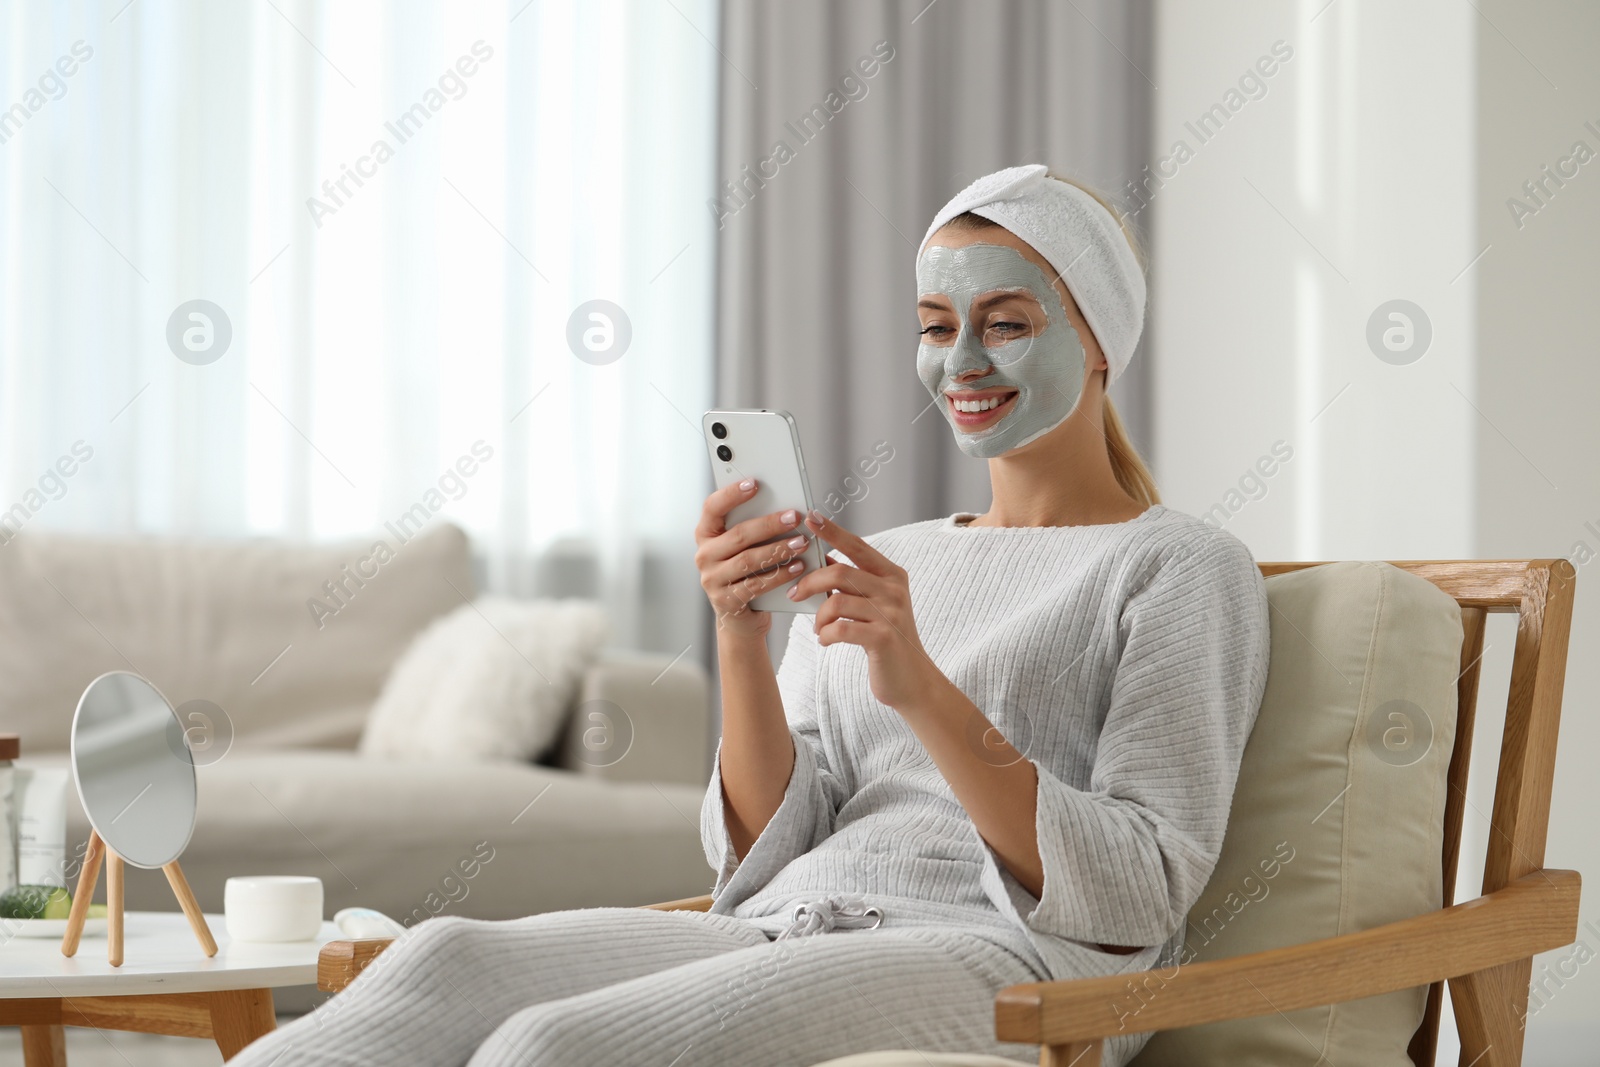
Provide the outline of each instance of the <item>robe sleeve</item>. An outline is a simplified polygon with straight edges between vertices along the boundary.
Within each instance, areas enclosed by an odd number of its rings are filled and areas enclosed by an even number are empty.
[[[727,913],[770,881],[789,862],[816,847],[833,832],[835,817],[846,796],[845,786],[830,765],[822,743],[818,673],[820,649],[813,631],[813,615],[796,613],[791,624],[789,640],[776,677],[794,748],[794,764],[780,805],[742,860],[737,857],[727,828],[720,762],[720,741],[701,811],[700,829],[706,857],[715,874],[713,911]]]
[[[1036,830],[1044,874],[1041,896],[1036,899],[1009,873],[985,841],[982,885],[998,908],[1023,926],[1032,938],[1066,938],[1084,945],[1157,946],[1172,938],[1203,890],[1218,859],[1243,749],[1264,694],[1269,652],[1268,606],[1263,578],[1243,543],[1220,531],[1195,550],[1165,559],[1120,611],[1121,654],[1088,788],[1073,788],[1052,770],[1051,752],[1027,755],[1037,769]]]

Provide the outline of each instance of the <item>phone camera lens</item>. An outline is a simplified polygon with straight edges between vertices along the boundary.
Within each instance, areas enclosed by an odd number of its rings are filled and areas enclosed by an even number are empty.
[[[719,422],[714,422],[711,427],[711,431],[716,438],[720,440],[726,438],[727,434],[727,429],[725,425]]]
[[[725,445],[719,445],[717,449],[717,455],[723,462],[731,461],[733,454],[731,449]]]

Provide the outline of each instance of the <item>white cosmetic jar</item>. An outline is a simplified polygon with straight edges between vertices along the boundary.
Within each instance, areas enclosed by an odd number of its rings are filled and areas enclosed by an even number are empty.
[[[294,942],[314,939],[320,931],[323,919],[324,890],[320,878],[309,876],[247,876],[227,878],[224,891],[224,912],[229,938],[238,942]]]

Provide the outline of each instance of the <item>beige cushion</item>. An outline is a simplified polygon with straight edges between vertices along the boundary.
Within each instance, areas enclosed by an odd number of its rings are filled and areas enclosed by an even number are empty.
[[[691,658],[611,649],[602,651],[600,662],[587,674],[554,755],[554,763],[592,778],[622,782],[674,782],[697,786],[703,794],[710,770],[710,722],[709,679],[706,671]]]
[[[1437,909],[1442,905],[1442,821],[1455,728],[1456,688],[1462,633],[1458,603],[1427,580],[1380,562],[1341,562],[1274,576],[1266,581],[1271,610],[1271,663],[1262,708],[1244,754],[1223,851],[1210,883],[1189,916],[1187,949],[1193,959],[1210,960],[1350,933]],[[1411,1067],[1405,1048],[1422,1017],[1426,990],[1421,988],[1348,1003],[1157,1034],[1133,1062],[1141,1067],[1288,1067],[1318,1063],[1375,1067]],[[1127,1011],[1135,1018],[1141,998],[1131,995]],[[1142,994],[1159,998],[1159,978]]]
[[[390,530],[381,535],[394,556],[380,565],[362,564],[375,538],[321,545],[262,539],[236,541],[93,537],[24,531],[0,549],[0,708],[8,731],[20,732],[24,755],[65,750],[75,705],[88,681],[109,670],[132,670],[149,677],[181,711],[189,701],[206,701],[221,712],[195,705],[208,719],[227,718],[239,749],[305,745],[352,747],[391,664],[423,626],[475,593],[465,535],[446,523],[401,543]],[[343,583],[342,608],[323,588],[328,582]],[[310,601],[324,605],[315,617]],[[187,714],[185,723],[205,727]],[[202,760],[221,754],[198,752]],[[341,574],[347,564],[356,578]]]

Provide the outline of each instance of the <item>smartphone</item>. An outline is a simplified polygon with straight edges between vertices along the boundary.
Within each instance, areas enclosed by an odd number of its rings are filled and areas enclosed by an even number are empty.
[[[778,544],[800,531],[810,539],[805,550],[799,556],[808,566],[794,581],[825,566],[825,551],[815,534],[802,524],[812,505],[797,423],[788,412],[763,410],[707,411],[703,418],[703,429],[717,489],[749,477],[757,479],[756,495],[736,506],[726,517],[727,529],[745,520],[793,507],[798,513],[797,526],[763,543]],[[826,594],[816,594],[803,601],[793,601],[786,595],[793,580],[756,596],[749,605],[757,611],[815,613],[826,600]]]

